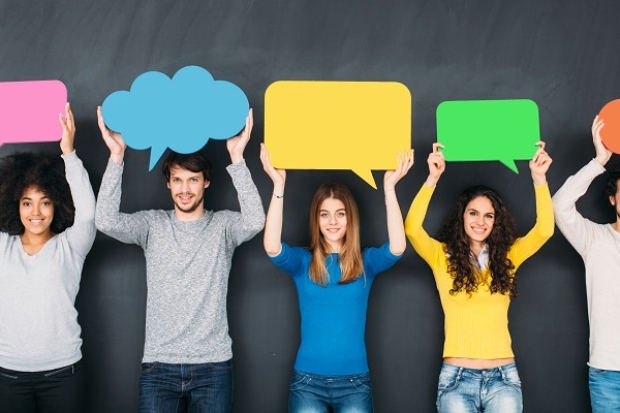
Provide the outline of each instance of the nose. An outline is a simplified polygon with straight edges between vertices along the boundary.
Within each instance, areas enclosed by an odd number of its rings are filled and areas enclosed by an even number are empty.
[[[35,204],[33,204],[32,213],[32,215],[36,215],[35,216],[40,214],[40,210],[39,205]]]

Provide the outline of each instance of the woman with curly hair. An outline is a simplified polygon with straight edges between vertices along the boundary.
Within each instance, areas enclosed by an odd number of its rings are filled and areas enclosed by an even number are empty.
[[[85,411],[84,374],[82,370],[80,330],[74,305],[79,286],[83,264],[95,238],[95,199],[87,173],[74,150],[75,125],[71,108],[66,104],[66,117],[59,116],[63,131],[60,146],[63,156],[26,153],[15,154],[0,159],[0,285],[0,413],[80,413]]]
[[[290,273],[297,288],[301,318],[301,344],[297,354],[289,390],[289,413],[307,412],[368,413],[373,411],[372,394],[364,340],[366,313],[370,289],[376,275],[388,269],[400,258],[406,247],[402,217],[394,187],[413,165],[413,153],[409,150],[404,157],[400,156],[396,171],[387,171],[384,176],[384,186],[388,235],[388,242],[378,248],[361,249],[359,216],[356,203],[349,189],[340,183],[327,183],[319,186],[313,198],[309,220],[310,244],[309,248],[291,247],[281,241],[284,193],[286,172],[271,166],[266,149],[262,145],[261,158],[264,169],[273,181],[274,188],[267,216],[264,237],[265,250],[275,264]]]
[[[475,186],[465,190],[448,216],[436,240],[431,238],[422,226],[430,200],[436,185],[445,168],[445,158],[439,150],[440,143],[433,144],[433,152],[428,156],[429,176],[413,201],[405,222],[405,231],[416,252],[427,262],[433,271],[445,316],[445,338],[443,354],[444,358],[438,384],[437,409],[439,413],[471,413],[475,412],[496,413],[516,413],[522,411],[521,385],[512,349],[507,317],[510,300],[517,296],[516,271],[521,264],[538,250],[552,236],[554,228],[553,212],[546,174],[552,160],[545,151],[543,142],[538,142],[539,147],[529,165],[534,184],[537,217],[535,226],[524,237],[518,237],[515,224],[499,194],[490,188],[483,186]]]

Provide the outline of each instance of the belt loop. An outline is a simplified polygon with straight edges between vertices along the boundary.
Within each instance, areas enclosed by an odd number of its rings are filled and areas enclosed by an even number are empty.
[[[498,370],[500,371],[502,379],[505,379],[505,373],[503,367],[504,366],[498,366]]]
[[[457,375],[457,380],[459,380],[460,379],[464,368],[463,367],[459,367],[459,369]]]

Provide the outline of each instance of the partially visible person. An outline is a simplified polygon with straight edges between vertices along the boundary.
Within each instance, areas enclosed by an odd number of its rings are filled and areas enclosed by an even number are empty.
[[[86,412],[85,375],[81,359],[81,332],[74,303],[79,288],[83,264],[95,238],[95,199],[88,175],[74,149],[75,122],[68,102],[65,116],[59,116],[63,131],[60,146],[63,156],[28,153],[18,153],[0,159],[0,279],[0,413],[82,413]]]
[[[274,187],[268,212],[264,236],[264,248],[275,264],[290,273],[297,288],[301,318],[301,343],[297,355],[289,391],[288,409],[290,413],[332,412],[337,413],[368,413],[374,411],[370,378],[365,345],[365,323],[369,293],[376,275],[390,268],[402,255],[406,247],[402,216],[394,187],[413,165],[413,150],[398,157],[398,168],[394,171],[387,171],[383,178],[387,220],[388,242],[378,248],[360,249],[360,225],[357,205],[349,189],[340,183],[325,183],[318,188],[313,198],[309,220],[310,244],[309,248],[291,247],[281,241],[286,172],[271,165],[268,152],[263,144],[261,148],[261,161],[266,172],[273,181]]]
[[[620,164],[609,172],[604,194],[616,214],[616,221],[610,224],[597,224],[583,217],[576,209],[576,201],[583,196],[594,179],[605,172],[605,166],[611,158],[612,152],[605,147],[601,139],[601,131],[605,124],[597,116],[592,125],[592,134],[595,153],[595,158],[567,180],[552,198],[557,226],[571,244],[581,256],[585,265],[585,272],[590,330],[589,384],[592,409],[593,413],[609,413],[620,412],[620,192],[618,186],[620,178]]]
[[[551,199],[546,179],[546,173],[552,161],[544,149],[544,142],[538,142],[539,148],[529,163],[536,199],[536,224],[523,238],[518,236],[515,223],[501,197],[496,191],[485,186],[468,187],[457,200],[455,205],[446,218],[437,238],[431,238],[422,227],[431,197],[439,180],[445,169],[445,160],[438,143],[433,145],[433,152],[428,156],[429,176],[413,201],[405,222],[405,231],[416,252],[427,262],[433,272],[444,313],[445,327],[444,358],[438,384],[437,409],[438,413],[522,413],[522,399],[521,384],[515,362],[508,325],[508,310],[511,300],[517,295],[516,272],[520,265],[538,250],[552,236],[554,228]]]
[[[204,210],[204,194],[213,177],[211,165],[207,157],[199,152],[185,155],[172,152],[164,161],[162,171],[175,208],[168,210],[148,210],[129,214],[120,212],[123,161],[126,146],[121,135],[108,129],[98,107],[98,120],[102,137],[111,153],[98,196],[96,224],[102,232],[124,243],[136,244],[143,248],[146,260],[147,298],[145,343],[140,380],[138,407],[140,413],[192,412],[227,413],[232,412],[233,398],[232,341],[228,333],[226,301],[229,275],[235,248],[253,237],[263,229],[265,216],[260,197],[244,160],[244,151],[250,138],[253,122],[250,110],[243,132],[225,142],[232,163],[226,168],[238,193],[241,212]]]

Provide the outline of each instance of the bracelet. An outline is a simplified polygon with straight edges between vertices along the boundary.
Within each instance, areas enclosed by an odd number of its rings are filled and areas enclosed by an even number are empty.
[[[280,195],[276,195],[275,193],[272,193],[275,198],[280,199],[284,197],[284,194],[279,196]]]

